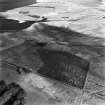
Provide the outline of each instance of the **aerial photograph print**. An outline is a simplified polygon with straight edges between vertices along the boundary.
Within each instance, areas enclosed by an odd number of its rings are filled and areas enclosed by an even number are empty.
[[[0,105],[105,105],[105,0],[0,0]]]

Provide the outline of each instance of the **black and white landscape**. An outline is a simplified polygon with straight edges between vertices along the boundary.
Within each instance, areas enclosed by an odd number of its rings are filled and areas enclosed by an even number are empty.
[[[43,2],[14,9],[4,12],[0,13],[1,18],[0,19],[1,26],[0,31],[0,63],[1,67],[0,72],[0,105],[65,105],[104,105],[105,103],[105,39],[104,22],[105,24],[104,15],[104,10],[102,2],[96,1],[96,5],[86,5],[87,0],[85,3],[74,0],[74,2],[70,1],[61,2],[43,3]],[[22,93],[19,91],[22,90]],[[93,1],[95,4],[95,0]]]

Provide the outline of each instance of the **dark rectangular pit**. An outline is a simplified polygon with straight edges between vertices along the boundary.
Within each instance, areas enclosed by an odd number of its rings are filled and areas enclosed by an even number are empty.
[[[84,87],[85,82],[87,74],[89,67],[89,62],[81,58],[66,52],[51,50],[43,48],[40,48],[37,50],[40,57],[43,63],[43,65],[38,71],[38,73],[50,78],[53,79],[57,80],[68,85],[74,86],[81,89]]]

